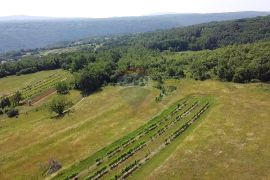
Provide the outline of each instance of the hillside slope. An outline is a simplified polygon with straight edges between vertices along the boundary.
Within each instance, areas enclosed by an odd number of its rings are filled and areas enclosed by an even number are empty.
[[[195,51],[207,49],[214,49],[230,45],[243,44],[251,43],[263,40],[270,40],[270,16],[263,17],[247,18],[242,19],[227,21],[206,23],[184,27],[173,28],[168,30],[163,30],[145,33],[143,33],[136,35],[124,36],[113,39],[106,44],[110,47],[118,46],[137,45],[146,47],[152,49],[162,51],[166,50],[175,51],[189,51],[187,50]]]
[[[157,177],[164,179],[174,179],[180,176],[190,179],[200,176],[207,178],[225,176],[229,178],[237,177],[241,179],[248,179],[245,177],[254,177],[269,178],[269,149],[267,144],[269,135],[269,109],[268,105],[270,100],[268,84],[249,84],[245,85],[212,81],[197,81],[184,79],[180,81],[176,80],[166,81],[167,85],[173,84],[178,87],[174,94],[166,97],[158,104],[154,99],[159,93],[157,89],[149,87],[106,87],[101,91],[85,98],[76,108],[73,112],[60,119],[52,119],[45,100],[45,104],[39,107],[35,107],[26,114],[22,113],[18,118],[8,119],[0,117],[0,133],[1,141],[0,158],[1,162],[0,167],[0,179],[44,179],[44,173],[49,161],[53,159],[59,161],[65,169],[92,155],[99,150],[144,124],[154,116],[173,103],[186,96],[194,93],[214,97],[216,100],[216,104],[209,114],[193,130],[186,132],[188,137],[179,141],[171,148],[163,152],[144,166],[134,174],[134,178],[142,177],[153,180]],[[79,101],[81,97],[78,91],[72,91],[69,97],[75,103]],[[249,164],[257,164],[252,166]],[[169,173],[161,173],[165,171]]]

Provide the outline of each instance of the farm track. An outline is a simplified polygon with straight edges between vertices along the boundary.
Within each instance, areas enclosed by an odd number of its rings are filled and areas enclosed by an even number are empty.
[[[87,160],[82,161],[76,165],[69,168],[71,172],[67,170],[60,173],[53,178],[58,179],[77,179],[75,178],[84,179],[125,179],[137,169],[139,168],[168,145],[174,141],[179,136],[187,130],[194,122],[198,120],[203,113],[207,110],[210,105],[203,97],[190,97],[179,101],[177,104],[171,107],[166,111],[155,118],[131,135],[128,135],[128,138],[124,138],[106,148],[101,151],[103,153],[98,153],[91,156],[92,161],[85,159]]]

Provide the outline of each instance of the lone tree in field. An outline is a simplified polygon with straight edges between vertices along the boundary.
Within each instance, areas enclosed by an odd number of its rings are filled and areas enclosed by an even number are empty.
[[[58,94],[68,94],[70,89],[70,87],[68,83],[64,81],[57,83],[56,88]]]
[[[66,110],[72,106],[72,102],[68,100],[65,96],[59,96],[55,97],[52,101],[49,106],[50,111],[57,113],[59,116],[63,115],[65,111]]]

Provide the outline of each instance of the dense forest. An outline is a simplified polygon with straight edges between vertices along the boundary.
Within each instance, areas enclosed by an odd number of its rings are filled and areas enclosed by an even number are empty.
[[[195,51],[207,49],[214,49],[227,46],[227,45],[240,44],[244,44],[249,43],[256,42],[260,40],[270,40],[270,15],[265,17],[261,17],[246,19],[241,19],[232,21],[216,22],[190,26],[181,28],[176,28],[168,30],[146,33],[130,36],[123,36],[106,43],[109,47],[117,45],[138,45],[143,46],[147,48],[162,51],[166,50],[175,51],[185,51],[190,50]]]
[[[127,83],[131,81],[142,81],[143,78],[149,77],[160,82],[168,78],[182,78],[186,76],[199,80],[212,79],[216,79],[224,81],[231,81],[240,83],[261,81],[266,82],[270,80],[270,16],[263,17],[218,23],[212,23],[158,32],[135,35],[113,37],[106,41],[101,48],[90,50],[83,50],[58,54],[51,54],[43,56],[37,55],[24,56],[21,60],[8,62],[0,65],[0,77],[12,75],[18,75],[31,73],[43,70],[63,68],[72,72],[75,77],[75,87],[86,93],[92,92],[99,88],[104,84],[111,83]]]

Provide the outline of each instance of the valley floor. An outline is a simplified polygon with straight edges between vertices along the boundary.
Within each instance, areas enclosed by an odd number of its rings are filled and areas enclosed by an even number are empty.
[[[136,179],[248,179],[270,179],[270,149],[269,145],[270,125],[270,84],[242,84],[226,83],[215,81],[197,81],[186,79],[181,81],[171,80],[165,83],[177,85],[177,90],[171,95],[167,96],[159,103],[155,103],[155,97],[159,94],[158,90],[150,86],[142,87],[106,87],[82,100],[69,115],[62,118],[54,119],[48,111],[47,104],[51,97],[45,100],[43,104],[26,114],[22,114],[17,118],[12,119],[0,118],[0,179],[44,179],[42,173],[49,160],[54,159],[60,162],[65,169],[77,162],[84,159],[144,124],[154,116],[173,103],[191,94],[203,94],[215,97],[215,105],[203,120],[186,135],[179,143],[165,151],[162,151],[160,155],[153,159],[130,177]],[[83,99],[78,91],[72,91],[69,96],[75,103]]]

